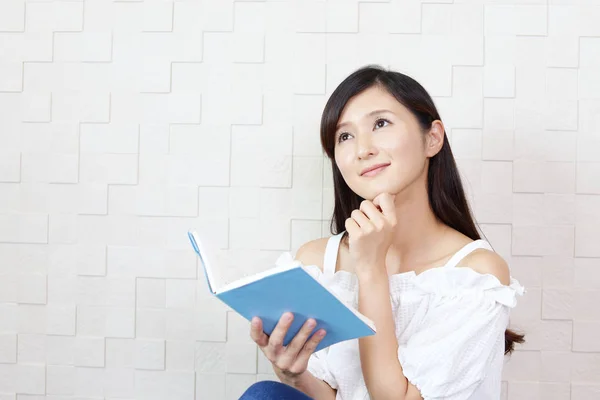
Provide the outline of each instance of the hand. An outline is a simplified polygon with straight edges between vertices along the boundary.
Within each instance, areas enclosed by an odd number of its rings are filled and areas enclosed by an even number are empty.
[[[365,200],[360,204],[360,209],[355,210],[351,213],[351,217],[345,221],[345,227],[349,235],[349,250],[351,255],[356,263],[357,275],[366,270],[370,270],[374,268],[383,268],[385,271],[385,258],[392,241],[394,229],[396,225],[396,217],[394,201],[396,195],[391,195],[387,193],[381,193],[372,200],[374,201]]]
[[[269,337],[263,331],[262,322],[260,318],[256,317],[252,318],[251,331],[251,337],[272,364],[276,374],[284,381],[291,383],[306,371],[309,358],[325,335],[325,330],[321,329],[311,336],[310,335],[316,325],[316,321],[311,318],[306,321],[301,329],[287,346],[283,346],[284,337],[292,323],[294,317],[292,313],[285,312]]]

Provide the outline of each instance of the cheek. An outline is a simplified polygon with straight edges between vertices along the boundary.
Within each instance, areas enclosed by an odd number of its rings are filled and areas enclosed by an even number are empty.
[[[414,140],[408,140],[405,138],[397,138],[388,142],[384,151],[388,154],[394,166],[392,173],[398,181],[402,181],[405,179],[411,180],[415,176],[421,173],[425,161],[425,157],[423,147],[417,138]]]
[[[419,137],[416,138],[406,134],[396,134],[394,135],[388,135],[384,137],[378,147],[383,150],[396,162],[406,162],[418,159],[424,157],[423,147]]]
[[[361,178],[357,174],[355,167],[351,159],[344,159],[340,157],[339,159],[336,159],[336,165],[340,172],[342,178],[347,185],[355,192],[359,190]]]
[[[346,149],[342,148],[336,148],[334,155],[336,164],[343,176],[347,176],[348,172],[352,165],[352,156],[351,152]]]

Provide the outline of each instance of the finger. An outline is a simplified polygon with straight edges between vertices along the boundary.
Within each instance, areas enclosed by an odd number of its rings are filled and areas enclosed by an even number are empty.
[[[285,312],[281,317],[278,323],[269,338],[269,347],[275,351],[279,351],[279,348],[283,346],[284,339],[290,326],[294,318],[292,312]]]
[[[350,218],[347,218],[345,222],[345,228],[350,238],[359,234],[360,234],[361,230],[360,226],[357,223],[354,219]]]
[[[378,207],[372,202],[368,200],[364,200],[361,204],[360,207],[363,212],[369,219],[373,227],[378,230],[382,230],[386,223],[386,217],[382,213]]]
[[[306,342],[313,330],[316,326],[316,321],[310,317],[303,325],[301,329],[295,336],[286,349],[285,353],[284,358],[290,359],[290,361],[294,360],[298,354],[304,346]]]
[[[371,222],[367,216],[360,210],[353,210],[351,214],[351,217],[357,224],[361,229],[369,228],[371,224]]]
[[[393,205],[395,199],[395,195],[386,192],[382,192],[375,197],[372,202],[378,207],[380,208],[384,207],[389,210],[389,205]]]
[[[377,221],[381,220],[382,222],[384,216],[378,207],[374,202],[367,200],[363,200],[365,201],[361,202],[360,209],[371,221]]]
[[[382,193],[376,197],[373,201],[374,204],[379,206],[382,210],[383,215],[391,222],[395,222],[396,218],[395,200],[395,196],[388,193]]]
[[[260,347],[265,347],[268,343],[269,338],[263,331],[262,320],[257,317],[253,317],[251,323],[251,337],[254,342]]]
[[[326,332],[324,329],[320,329],[312,335],[310,339],[306,342],[304,346],[298,355],[297,362],[307,362],[310,356],[315,350],[319,343],[322,341],[326,334]]]
[[[384,213],[387,212],[395,211],[394,203],[395,197],[395,195],[389,193],[383,192],[378,195],[373,201],[373,203],[381,208]]]

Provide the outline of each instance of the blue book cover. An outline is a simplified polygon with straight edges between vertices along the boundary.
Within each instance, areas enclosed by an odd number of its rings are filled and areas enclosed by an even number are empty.
[[[318,322],[313,332],[323,328],[327,333],[314,351],[318,351],[339,342],[375,334],[374,323],[354,309],[346,305],[303,268],[302,264],[298,261],[282,266],[278,266],[252,276],[243,278],[223,286],[218,287],[208,255],[203,247],[202,242],[196,232],[188,232],[188,236],[195,251],[201,262],[208,285],[209,290],[218,298],[249,321],[255,316],[262,318],[264,332],[269,336],[283,313],[288,311],[294,313],[294,320],[284,340],[284,346],[290,342],[308,318],[313,318]]]

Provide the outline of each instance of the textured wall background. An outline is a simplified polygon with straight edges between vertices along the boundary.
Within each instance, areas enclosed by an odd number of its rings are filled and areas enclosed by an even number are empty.
[[[378,63],[412,75],[430,91],[440,109],[481,228],[529,291],[513,314],[513,326],[527,330],[528,340],[513,356],[506,369],[503,399],[600,399],[600,105],[600,0],[383,1],[108,1],[41,1],[1,0],[0,5],[0,400],[79,399],[236,399],[254,380],[272,377],[270,366],[249,339],[247,323],[209,296],[186,237],[189,227],[210,234],[224,250],[233,275],[253,272],[310,239],[329,235],[327,222],[333,205],[330,171],[321,154],[318,137],[319,117],[328,95],[345,76],[363,64]]]

